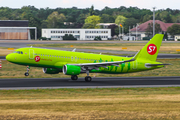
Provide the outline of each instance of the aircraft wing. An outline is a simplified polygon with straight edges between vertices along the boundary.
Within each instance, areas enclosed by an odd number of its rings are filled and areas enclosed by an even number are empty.
[[[109,62],[94,63],[89,63],[75,64],[68,64],[71,65],[80,66],[82,70],[90,70],[94,69],[98,70],[99,67],[102,67],[107,68],[107,66],[111,66],[111,65],[119,67],[119,63],[120,64],[133,61],[136,59],[131,59],[129,60],[123,61]]]

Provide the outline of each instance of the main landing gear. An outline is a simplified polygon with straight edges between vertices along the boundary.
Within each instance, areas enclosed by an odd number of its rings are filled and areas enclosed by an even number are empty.
[[[85,79],[86,82],[91,82],[92,78],[90,76],[86,76]]]
[[[78,76],[76,75],[72,75],[71,78],[73,80],[77,80],[78,78]]]
[[[89,75],[89,71],[86,71],[87,75],[85,78],[86,83],[87,82],[91,82],[92,79]]]
[[[24,76],[25,74],[25,76],[29,76],[29,72],[30,66],[27,66],[27,72],[25,72]]]
[[[86,83],[87,82],[91,82],[92,78],[89,76],[89,71],[85,72],[87,73],[87,75],[85,78]],[[78,76],[76,75],[72,75],[71,78],[71,80],[77,80],[78,78]]]

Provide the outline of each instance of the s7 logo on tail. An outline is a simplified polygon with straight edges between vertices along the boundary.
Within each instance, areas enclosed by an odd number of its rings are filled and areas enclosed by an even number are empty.
[[[147,48],[147,52],[151,55],[154,55],[156,53],[157,49],[156,45],[154,44],[149,44]]]

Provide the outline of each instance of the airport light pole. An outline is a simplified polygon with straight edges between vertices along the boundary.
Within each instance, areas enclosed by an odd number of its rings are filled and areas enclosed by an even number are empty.
[[[153,37],[155,34],[155,8],[157,7],[153,7]]]
[[[120,26],[120,22],[118,26],[119,26],[119,41],[120,39],[120,32],[121,34]]]
[[[138,28],[139,24],[137,22],[136,29],[136,42],[137,40],[137,36]]]
[[[129,42],[130,40],[130,25],[129,27]]]

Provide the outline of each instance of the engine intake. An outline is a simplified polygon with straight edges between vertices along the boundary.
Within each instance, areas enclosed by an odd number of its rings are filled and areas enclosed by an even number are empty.
[[[43,72],[47,74],[57,74],[61,71],[60,70],[52,68],[43,68]]]
[[[63,68],[63,73],[66,75],[79,75],[81,72],[81,67],[80,66],[68,65],[64,65]]]

